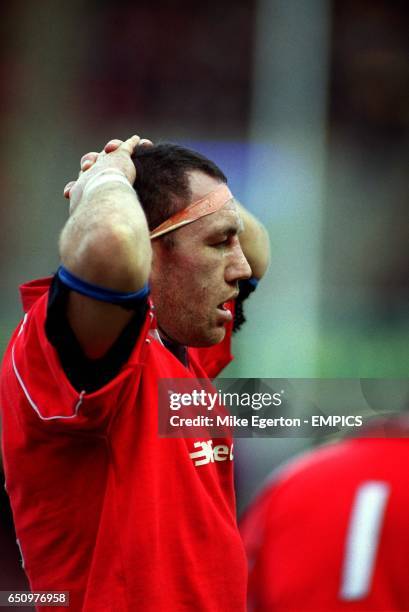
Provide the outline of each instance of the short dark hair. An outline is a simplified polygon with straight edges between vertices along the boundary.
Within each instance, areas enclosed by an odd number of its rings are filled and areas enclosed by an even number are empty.
[[[134,186],[148,221],[149,229],[152,230],[176,212],[184,208],[190,203],[191,195],[187,173],[196,170],[200,171],[227,184],[227,178],[217,165],[202,155],[190,149],[171,143],[162,143],[150,147],[142,146],[136,148],[132,156],[136,169],[137,175]]]

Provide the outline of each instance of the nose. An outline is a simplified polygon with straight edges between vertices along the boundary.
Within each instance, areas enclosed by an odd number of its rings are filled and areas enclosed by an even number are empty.
[[[225,270],[225,280],[229,283],[234,283],[240,280],[251,278],[252,274],[251,268],[244,254],[240,244],[239,239],[235,236],[235,244]]]

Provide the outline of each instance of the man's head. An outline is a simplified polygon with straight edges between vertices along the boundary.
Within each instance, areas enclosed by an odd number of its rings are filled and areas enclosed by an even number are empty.
[[[223,303],[237,295],[239,280],[251,276],[251,271],[242,251],[238,236],[243,226],[233,199],[217,211],[152,241],[153,253],[151,288],[160,328],[172,340],[193,346],[208,346],[221,341],[225,334],[225,325],[230,321],[230,313],[223,308]],[[162,144],[153,147],[137,149],[133,156],[137,172],[135,187],[148,220],[149,228],[154,229],[169,217],[212,192],[222,183],[226,183],[226,177],[214,163],[199,154],[175,145]]]
[[[227,183],[226,177],[216,164],[200,154],[189,149],[171,143],[164,143],[159,145],[137,147],[132,156],[136,168],[137,176],[135,183],[135,188],[147,218],[150,231],[158,226],[164,221],[193,201],[189,177],[190,172],[197,170],[215,179],[220,183]]]

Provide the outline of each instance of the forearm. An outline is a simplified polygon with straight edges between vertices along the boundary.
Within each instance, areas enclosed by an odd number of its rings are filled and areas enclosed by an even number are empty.
[[[270,241],[267,231],[263,225],[258,221],[256,217],[243,207],[240,203],[236,201],[237,206],[241,217],[243,221],[244,229],[239,238],[244,254],[247,259],[252,270],[253,276],[258,279],[262,278],[268,267],[270,260]]]
[[[60,254],[62,263],[74,274],[89,282],[120,291],[136,291],[144,285],[149,276],[151,260],[151,248],[146,218],[135,193],[125,185],[119,182],[114,181],[102,185],[92,190],[89,195],[83,194],[78,204],[63,229],[60,240]]]

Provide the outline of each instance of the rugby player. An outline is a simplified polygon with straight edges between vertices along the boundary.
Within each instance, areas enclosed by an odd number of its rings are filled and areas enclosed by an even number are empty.
[[[406,561],[409,549],[409,533],[406,513],[409,508],[409,490],[407,485],[406,464],[409,460],[409,424],[406,416],[381,419],[372,423],[356,437],[349,437],[305,454],[274,471],[271,478],[243,516],[241,526],[250,568],[249,589],[249,610],[263,612],[291,610],[316,612],[341,611],[368,612],[409,610],[409,583],[407,579]]]
[[[168,439],[158,437],[157,383],[160,378],[213,377],[231,360],[230,343],[233,326],[243,321],[238,305],[251,291],[268,266],[268,237],[262,225],[235,201],[223,173],[214,163],[193,151],[174,145],[155,145],[134,135],[126,141],[111,140],[102,152],[84,155],[79,179],[67,186],[64,193],[70,200],[70,215],[59,240],[61,265],[54,277],[31,282],[21,288],[25,317],[12,337],[4,359],[0,386],[6,482],[23,561],[33,591],[68,591],[71,609],[93,611],[245,610],[247,572],[244,552],[236,524],[232,466],[233,452],[231,438],[217,441],[230,450],[225,455],[212,456],[212,440]],[[196,459],[203,448],[203,461]]]

